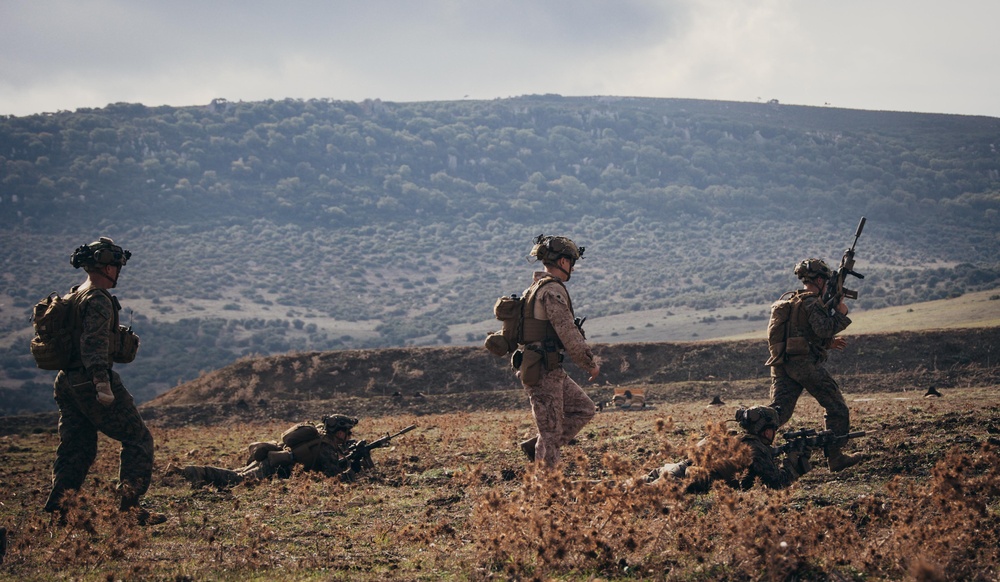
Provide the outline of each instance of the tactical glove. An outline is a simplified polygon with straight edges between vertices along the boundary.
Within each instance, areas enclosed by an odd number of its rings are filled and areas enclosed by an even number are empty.
[[[794,473],[796,477],[800,477],[811,471],[811,464],[809,459],[811,452],[808,448],[803,451],[794,451],[786,453],[785,463],[785,467]]]
[[[97,399],[99,403],[105,406],[111,405],[115,399],[109,382],[100,382],[95,384],[97,392]]]

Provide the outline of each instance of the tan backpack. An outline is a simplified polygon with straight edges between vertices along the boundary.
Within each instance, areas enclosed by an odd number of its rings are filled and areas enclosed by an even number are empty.
[[[783,364],[789,356],[809,354],[809,346],[805,337],[797,336],[791,336],[793,323],[799,320],[800,309],[803,299],[817,294],[804,290],[785,292],[772,306],[772,312],[768,327],[768,345],[770,356],[765,365],[770,366]]]
[[[501,321],[502,326],[500,331],[489,333],[484,342],[484,347],[493,354],[500,357],[513,353],[519,344],[542,339],[548,322],[539,322],[531,317],[525,317],[525,313],[533,312],[535,296],[544,285],[554,282],[563,283],[554,277],[545,277],[533,283],[522,298],[515,294],[498,298],[494,307],[494,314],[497,320]]]

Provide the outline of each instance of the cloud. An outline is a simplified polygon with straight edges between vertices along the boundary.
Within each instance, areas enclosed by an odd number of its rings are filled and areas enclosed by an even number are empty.
[[[990,27],[1000,19],[1000,4],[989,0],[955,0],[946,6],[925,0],[806,2],[799,0],[669,0],[464,2],[457,0],[230,1],[79,0],[50,2],[6,0],[0,27],[0,113],[24,114],[122,102],[181,105],[204,103],[215,97],[248,100],[291,97],[406,101],[504,97],[529,93],[703,98],[747,101],[776,98],[782,102],[850,107],[1000,115],[1000,105],[992,98],[999,82],[991,73],[999,42]]]

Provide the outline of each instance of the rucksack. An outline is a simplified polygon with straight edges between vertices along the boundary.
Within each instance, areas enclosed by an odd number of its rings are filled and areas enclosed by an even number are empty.
[[[314,424],[308,423],[299,423],[284,431],[281,435],[281,442],[287,447],[291,449],[301,444],[312,440],[317,439],[321,436],[318,429]]]
[[[517,348],[522,318],[523,299],[518,297],[516,293],[511,295],[498,298],[494,307],[494,314],[497,320],[501,321],[502,326],[500,331],[488,333],[484,345],[488,351],[500,358],[512,352]]]
[[[32,321],[35,333],[30,344],[30,350],[39,368],[45,370],[67,370],[75,364],[79,365],[79,343],[82,327],[80,304],[88,297],[97,293],[102,293],[110,299],[114,308],[114,326],[118,329],[118,311],[120,307],[116,298],[105,290],[93,287],[82,292],[74,290],[65,296],[53,292],[34,305],[32,315]],[[131,332],[131,328],[121,328],[117,337],[113,338],[110,355],[116,362],[127,363],[134,359],[138,344],[138,337]]]
[[[76,317],[78,293],[71,293],[62,297],[54,291],[34,305],[32,319],[35,335],[30,342],[30,350],[39,368],[45,370],[61,370],[69,368],[77,350],[74,340],[74,321]]]
[[[546,277],[536,282],[528,288],[523,297],[519,297],[515,294],[498,298],[494,307],[494,314],[497,320],[501,321],[501,331],[488,333],[483,346],[494,355],[501,357],[514,352],[519,344],[525,342],[524,329],[525,312],[526,308],[533,309],[534,298],[541,287],[549,283],[559,281],[553,277]]]
[[[800,290],[783,294],[771,307],[772,312],[768,327],[768,345],[770,357],[764,365],[769,366],[783,364],[789,355],[804,355],[809,353],[808,343],[804,337],[790,337],[792,325],[799,317],[800,306],[804,298],[815,293]]]

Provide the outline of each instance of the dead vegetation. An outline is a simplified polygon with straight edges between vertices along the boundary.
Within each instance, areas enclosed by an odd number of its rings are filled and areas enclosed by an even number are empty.
[[[242,463],[247,442],[278,437],[287,420],[172,428],[150,421],[157,441],[157,469],[147,503],[168,515],[168,523],[151,528],[137,528],[115,511],[112,492],[117,462],[116,444],[102,437],[99,458],[64,525],[41,512],[57,436],[50,432],[0,436],[0,526],[8,528],[9,544],[0,577],[13,580],[99,579],[220,580],[309,579],[559,579],[778,580],[996,580],[1000,569],[1000,408],[992,385],[943,388],[941,398],[926,398],[916,391],[849,393],[854,427],[869,433],[854,446],[873,459],[844,474],[832,474],[814,457],[816,468],[787,491],[733,491],[719,485],[706,495],[683,495],[678,484],[639,485],[636,480],[653,468],[688,453],[702,435],[725,430],[736,405],[759,403],[762,399],[731,394],[725,406],[706,406],[708,400],[667,402],[662,393],[654,409],[599,414],[567,451],[564,472],[541,476],[526,465],[515,443],[531,430],[528,410],[389,415],[363,418],[357,436],[373,438],[412,423],[420,427],[375,454],[377,469],[348,485],[309,474],[226,490],[196,489],[162,472],[168,463],[203,463],[234,467]],[[792,422],[797,427],[822,425],[822,409],[804,398]]]

